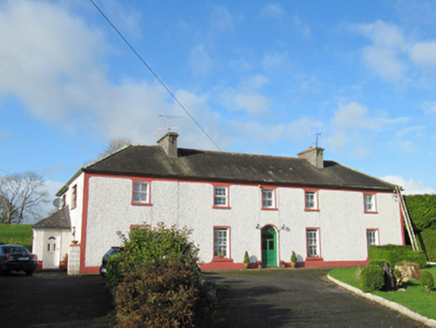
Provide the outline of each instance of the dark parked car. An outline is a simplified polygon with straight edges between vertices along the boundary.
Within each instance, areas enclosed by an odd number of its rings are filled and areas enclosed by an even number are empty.
[[[102,263],[100,267],[100,273],[104,278],[106,274],[106,267],[108,258],[112,255],[118,252],[121,248],[119,247],[112,247],[110,250],[105,253],[102,259]]]
[[[37,256],[29,252],[24,246],[16,245],[0,245],[0,273],[8,273],[11,271],[24,271],[28,275],[32,275],[37,266]]]

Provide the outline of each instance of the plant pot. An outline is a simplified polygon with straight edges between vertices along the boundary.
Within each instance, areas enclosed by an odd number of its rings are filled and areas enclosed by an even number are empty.
[[[295,268],[296,264],[296,262],[291,262],[291,267],[294,268]]]
[[[249,263],[244,263],[244,268],[247,269],[248,269]]]

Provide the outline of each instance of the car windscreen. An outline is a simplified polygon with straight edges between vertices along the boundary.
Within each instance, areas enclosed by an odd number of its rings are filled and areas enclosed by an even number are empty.
[[[25,247],[19,246],[4,246],[6,247],[2,247],[4,251],[5,254],[18,253],[29,253],[27,249]]]

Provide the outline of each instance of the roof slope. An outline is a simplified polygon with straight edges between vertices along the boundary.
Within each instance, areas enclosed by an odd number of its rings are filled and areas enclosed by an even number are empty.
[[[38,222],[31,227],[34,229],[70,229],[71,227],[69,212],[68,206],[63,208],[52,214],[46,218]]]
[[[324,161],[324,169],[316,168],[305,159],[297,158],[208,151],[178,148],[178,158],[168,157],[161,146],[129,146],[83,168],[85,172],[157,177],[196,180],[220,181],[246,183],[324,187],[361,189],[394,190],[395,185],[385,182],[332,161]]]

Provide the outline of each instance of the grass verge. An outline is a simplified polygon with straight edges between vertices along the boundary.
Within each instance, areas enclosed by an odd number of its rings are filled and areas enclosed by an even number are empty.
[[[407,283],[404,287],[405,291],[392,291],[388,292],[378,291],[373,292],[372,294],[379,296],[388,300],[402,305],[417,313],[418,313],[428,318],[436,320],[436,297],[435,288],[430,292],[425,292],[423,287],[419,281],[414,280]],[[355,277],[355,273],[358,268],[345,268],[343,269],[337,269],[333,270],[328,274],[332,277],[347,284],[360,289],[359,283]],[[436,278],[436,266],[431,267],[420,271],[429,271]]]
[[[22,245],[26,247],[32,252],[32,241],[33,237],[32,226],[31,224],[0,224],[0,244],[15,244]]]

